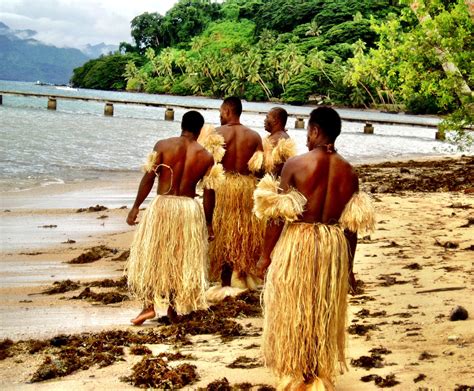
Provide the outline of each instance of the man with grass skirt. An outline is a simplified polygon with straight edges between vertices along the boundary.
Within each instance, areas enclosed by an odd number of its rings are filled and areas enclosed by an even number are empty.
[[[312,111],[309,120],[307,138],[308,153],[289,159],[283,167],[280,184],[268,174],[262,179],[255,192],[255,213],[261,219],[273,221],[267,227],[263,252],[257,266],[262,277],[266,271],[263,297],[264,313],[263,350],[266,365],[279,376],[281,389],[312,389],[319,390],[332,389],[338,367],[342,370],[346,368],[345,359],[345,335],[348,287],[355,285],[352,267],[358,231],[373,229],[374,221],[373,209],[368,195],[359,192],[357,176],[352,167],[335,149],[335,141],[341,130],[341,120],[336,111],[327,107],[321,107]]]
[[[215,240],[211,245],[210,252],[212,277],[216,280],[220,279],[223,289],[216,287],[208,293],[208,300],[217,301],[231,293],[230,285],[240,288],[256,288],[256,282],[253,277],[255,270],[256,264],[260,256],[263,239],[264,224],[253,215],[253,194],[259,177],[263,172],[263,153],[262,140],[259,134],[240,123],[240,118],[242,111],[242,104],[239,98],[229,97],[224,100],[220,109],[220,116],[221,126],[215,131],[223,137],[225,145],[225,152],[222,159],[222,163],[225,173],[225,179],[216,189],[216,206],[213,223],[215,235]]]
[[[129,259],[126,266],[129,288],[134,295],[144,302],[144,310],[130,322],[139,326],[146,320],[155,317],[155,306],[165,302],[168,306],[168,317],[175,322],[178,313],[185,313],[206,307],[205,292],[207,288],[208,248],[208,239],[213,240],[212,221],[215,200],[214,187],[223,177],[222,167],[214,164],[213,156],[196,141],[204,123],[202,115],[195,111],[189,111],[183,115],[180,136],[162,140],[157,142],[144,167],[145,173],[141,181],[135,202],[127,217],[127,224],[132,225],[136,224],[139,208],[152,189],[156,178],[158,178],[157,194],[146,210],[140,222],[131,246]],[[196,200],[196,187],[200,181],[204,191],[202,204]]]

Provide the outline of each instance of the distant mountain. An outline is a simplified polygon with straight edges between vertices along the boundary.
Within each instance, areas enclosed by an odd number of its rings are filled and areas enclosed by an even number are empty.
[[[78,49],[64,48],[58,48],[54,46],[44,44],[32,38],[37,34],[32,30],[13,30],[0,21],[0,79],[18,81],[38,81],[56,84],[67,84],[72,76],[73,69],[82,65],[90,59]]]
[[[102,42],[102,43],[94,45],[89,44],[81,51],[85,54],[90,58],[93,59],[100,57],[102,55],[106,55],[112,52],[112,53],[116,52],[119,48],[119,46],[117,45],[108,45]]]

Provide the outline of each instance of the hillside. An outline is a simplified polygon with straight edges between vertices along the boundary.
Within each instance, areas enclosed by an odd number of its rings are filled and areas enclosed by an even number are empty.
[[[68,83],[72,75],[73,69],[85,63],[89,58],[78,49],[60,48],[44,44],[32,38],[36,33],[30,30],[15,31],[10,29],[4,24],[0,22],[0,79],[18,81],[39,81],[57,84],[64,84]]]

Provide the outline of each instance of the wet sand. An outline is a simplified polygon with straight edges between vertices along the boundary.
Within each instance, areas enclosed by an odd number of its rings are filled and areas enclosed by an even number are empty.
[[[462,385],[474,387],[473,330],[473,291],[474,239],[473,158],[459,159],[441,159],[421,166],[412,162],[359,167],[362,188],[373,192],[377,216],[377,230],[369,237],[360,238],[354,268],[358,279],[363,281],[363,292],[350,298],[347,359],[349,371],[337,378],[337,390],[379,390],[374,381],[364,382],[360,378],[371,374],[397,381],[392,388],[398,390],[438,389],[453,390]],[[140,327],[129,326],[129,319],[138,313],[141,304],[133,300],[107,304],[72,298],[81,294],[91,282],[111,278],[119,281],[125,261],[115,259],[128,249],[134,231],[123,223],[128,210],[119,209],[119,202],[106,211],[76,213],[75,209],[40,209],[12,208],[10,212],[1,211],[4,233],[14,224],[30,226],[27,239],[19,247],[2,240],[0,283],[2,302],[0,306],[1,337],[16,341],[34,338],[51,342],[51,338],[60,334],[77,335],[81,333],[119,330],[136,334],[141,331],[168,330],[155,320]],[[190,344],[179,344],[170,340],[145,344],[155,354],[178,349],[183,354],[192,354],[194,358],[169,362],[171,367],[186,363],[195,365],[200,379],[185,388],[195,389],[225,377],[232,386],[246,382],[255,385],[277,386],[277,379],[261,364],[259,350],[262,318],[242,315],[228,320],[240,324],[240,335],[226,340],[215,334],[188,335]],[[121,359],[101,368],[95,364],[66,376],[33,384],[29,382],[47,356],[57,359],[58,348],[49,348],[31,354],[23,350],[2,350],[11,356],[0,361],[0,378],[3,389],[73,390],[110,389],[134,389],[132,385],[119,379],[131,374],[133,365],[142,360],[142,356],[133,355],[127,345]],[[114,250],[97,261],[83,264],[65,263],[99,245]],[[78,289],[50,295],[40,294],[55,282],[69,279],[78,283]],[[449,320],[451,310],[460,304],[470,313],[467,320],[453,322]],[[243,355],[252,364],[242,368],[226,367]],[[65,233],[46,237],[45,231],[56,228],[37,228],[49,224],[56,225]],[[89,287],[90,291],[97,293],[126,292],[117,288]],[[78,207],[87,207],[98,203],[93,202]],[[77,243],[60,243],[68,239]],[[46,216],[45,220],[38,221],[38,216]],[[109,216],[104,219],[96,219],[104,214]],[[367,369],[356,365],[375,366]]]

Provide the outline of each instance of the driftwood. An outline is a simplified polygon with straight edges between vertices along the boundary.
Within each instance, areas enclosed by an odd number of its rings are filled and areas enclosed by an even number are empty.
[[[447,287],[443,288],[440,288],[425,290],[415,292],[418,293],[416,294],[423,293],[440,292],[449,291],[462,290],[466,288],[467,287]]]

